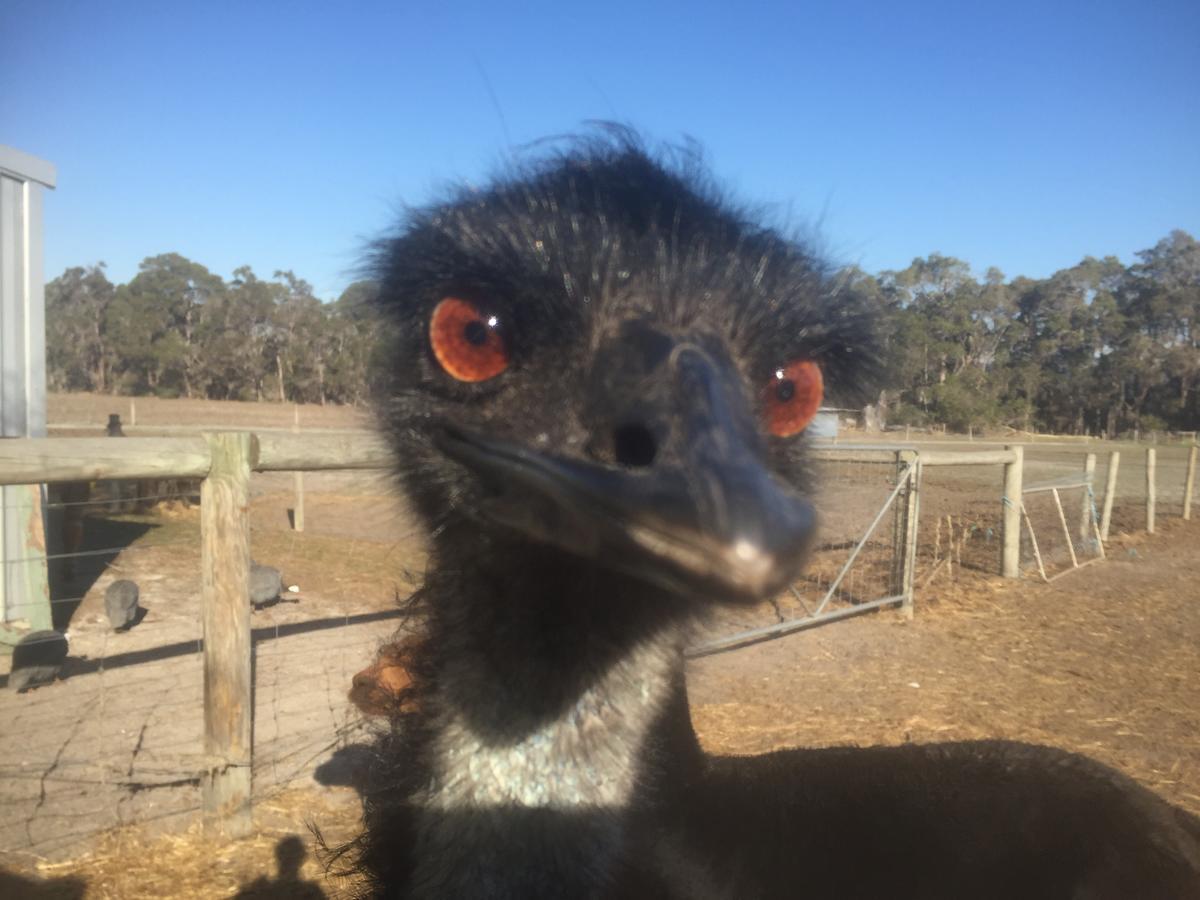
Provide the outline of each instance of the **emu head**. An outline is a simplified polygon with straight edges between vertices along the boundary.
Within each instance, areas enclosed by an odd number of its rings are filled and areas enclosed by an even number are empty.
[[[808,499],[804,430],[822,400],[822,384],[846,389],[869,356],[862,312],[801,246],[723,202],[693,162],[665,165],[629,140],[587,144],[528,166],[482,190],[464,190],[447,202],[412,213],[401,234],[378,245],[375,261],[382,306],[398,328],[386,416],[408,492],[435,533],[467,533],[533,552],[552,551],[688,599],[755,601],[779,591],[797,575],[814,530],[815,513]]]

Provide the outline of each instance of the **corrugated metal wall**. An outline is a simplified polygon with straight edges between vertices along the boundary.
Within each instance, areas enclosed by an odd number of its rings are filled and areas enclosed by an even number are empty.
[[[55,170],[49,163],[8,147],[0,146],[0,438],[46,436],[46,411],[44,289],[42,234],[43,189],[55,186]],[[0,640],[12,640],[12,634],[3,623],[23,619],[33,628],[50,627],[49,594],[45,561],[44,488],[40,486],[0,488]]]

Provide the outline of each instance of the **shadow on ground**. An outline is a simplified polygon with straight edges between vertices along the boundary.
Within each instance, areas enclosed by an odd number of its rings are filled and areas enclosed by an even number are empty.
[[[316,768],[313,774],[314,779],[320,784],[327,787],[352,787],[361,797],[366,787],[370,764],[374,758],[375,752],[372,745],[364,744],[353,744],[336,750],[331,757]]]
[[[263,876],[242,887],[235,896],[234,900],[299,900],[324,900],[327,896],[318,883],[300,878],[300,870],[308,853],[302,840],[297,835],[290,835],[278,841],[275,850],[278,873],[275,878]]]
[[[99,516],[86,516],[82,524],[82,538],[77,549],[70,556],[57,559],[49,568],[53,628],[61,632],[67,629],[83,598],[103,574],[110,563],[123,551],[158,526],[148,522],[130,521]]]
[[[126,667],[196,654],[199,643],[193,639],[138,650],[112,654],[101,658],[90,659],[70,656],[64,661],[61,675],[63,679]],[[385,610],[376,612],[340,616],[280,625],[253,628],[251,634],[253,645],[295,635],[399,618],[406,614],[400,610]],[[0,674],[0,689],[7,687],[9,675]]]
[[[86,882],[79,877],[68,877],[42,880],[20,875],[0,869],[0,897],[24,900],[82,900],[85,894]]]

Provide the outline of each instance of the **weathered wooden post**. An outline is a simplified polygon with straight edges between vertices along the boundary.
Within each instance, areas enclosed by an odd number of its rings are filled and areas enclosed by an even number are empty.
[[[1083,493],[1078,534],[1082,547],[1094,539],[1092,513],[1095,508],[1094,487],[1094,481],[1096,465],[1096,453],[1086,453],[1084,463],[1084,475],[1087,483]]]
[[[1146,450],[1146,531],[1152,535],[1155,531],[1156,497],[1156,450],[1152,447]]]
[[[1200,449],[1194,442],[1189,450],[1185,483],[1183,507],[1183,518],[1188,521],[1191,517],[1191,503],[1195,479],[1195,472],[1198,452]]]
[[[297,470],[293,473],[294,487],[294,502],[292,524],[295,531],[304,532],[304,476],[302,470]],[[294,404],[293,417],[293,433],[299,433],[299,409],[298,404]]]
[[[43,249],[42,243],[44,191],[55,187],[56,173],[52,164],[0,144],[0,396],[0,439],[46,436],[46,366]],[[26,631],[52,628],[48,556],[58,548],[47,546],[45,510],[46,487],[37,483],[0,487],[0,644],[15,644]]]
[[[1003,507],[1003,539],[1001,572],[1004,577],[1017,578],[1020,574],[1020,536],[1023,480],[1023,447],[1019,445],[1010,445],[1005,448],[1014,454],[1014,459],[1005,464],[1004,472]]]
[[[920,455],[909,450],[904,456],[911,467],[908,486],[905,496],[905,539],[901,585],[904,597],[901,607],[902,615],[907,619],[912,619],[914,612],[914,587],[919,521],[919,508],[921,472]]]
[[[257,441],[248,433],[207,434],[212,459],[211,468],[201,488],[202,596],[204,667],[205,751],[209,765],[203,784],[203,809],[209,825],[232,836],[244,836],[252,830],[251,797],[252,730],[251,627],[249,593],[250,542],[249,513],[249,477],[257,455]]]
[[[1110,523],[1117,482],[1120,458],[1120,452],[1114,450],[1110,452],[1106,478],[1106,486],[1100,528],[1101,541],[1108,541]]]

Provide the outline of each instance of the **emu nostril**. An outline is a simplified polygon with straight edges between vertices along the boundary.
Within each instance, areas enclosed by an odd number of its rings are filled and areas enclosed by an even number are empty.
[[[645,467],[653,464],[657,451],[657,443],[652,433],[644,426],[637,424],[619,426],[614,432],[614,454],[618,464],[631,467]]]

